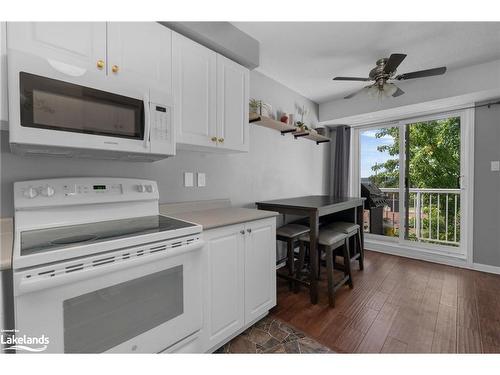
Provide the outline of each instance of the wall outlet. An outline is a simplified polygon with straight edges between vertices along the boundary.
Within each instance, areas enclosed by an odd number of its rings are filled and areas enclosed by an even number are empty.
[[[184,186],[187,187],[193,187],[194,185],[194,174],[191,172],[184,172]]]
[[[200,187],[205,187],[206,185],[206,174],[204,173],[199,173],[201,172],[197,173],[197,186]]]
[[[500,161],[491,161],[491,171],[500,171]]]

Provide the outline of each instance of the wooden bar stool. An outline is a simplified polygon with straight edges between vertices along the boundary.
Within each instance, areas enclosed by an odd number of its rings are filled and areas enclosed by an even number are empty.
[[[351,261],[352,260],[358,259],[360,271],[364,269],[364,251],[361,240],[361,226],[355,223],[339,221],[340,222],[333,222],[326,225],[325,228],[334,230],[346,234],[349,239],[355,236],[355,240],[356,240],[359,251],[359,253],[355,254],[351,257]]]
[[[288,279],[290,281],[289,285],[290,289],[292,288],[294,283],[295,269],[295,256],[294,252],[295,248],[297,248],[299,244],[298,240],[300,236],[309,232],[309,227],[303,225],[291,223],[280,227],[276,231],[276,238],[277,240],[285,242],[287,246],[287,254],[286,259],[288,271],[288,275],[284,275],[278,272],[277,275],[284,278]],[[284,259],[280,259],[277,263],[281,263]]]
[[[335,302],[335,292],[342,286],[347,283],[351,289],[353,286],[353,282],[351,273],[349,251],[349,238],[345,233],[331,229],[320,229],[318,239],[319,251],[324,251],[326,256],[328,287],[329,305],[334,308]],[[299,237],[300,248],[299,253],[299,259],[297,277],[299,278],[304,263],[306,248],[310,246],[310,238],[309,234],[304,234]],[[344,260],[343,268],[344,276],[341,280],[335,283],[334,280],[335,257],[340,255]],[[310,264],[309,272],[312,272],[312,268]],[[341,248],[341,251],[337,251]]]

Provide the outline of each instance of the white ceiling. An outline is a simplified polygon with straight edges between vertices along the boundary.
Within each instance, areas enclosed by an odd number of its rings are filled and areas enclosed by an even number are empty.
[[[378,58],[387,57],[392,53],[407,53],[407,57],[397,70],[402,73],[442,66],[447,66],[449,70],[500,59],[500,22],[373,22],[233,22],[234,25],[260,42],[261,62],[257,70],[291,88],[318,103],[340,98],[363,87],[363,82],[346,82],[332,81],[333,76],[353,76],[366,77]],[[405,82],[399,82],[400,87],[404,90]],[[432,77],[422,79],[433,81]]]

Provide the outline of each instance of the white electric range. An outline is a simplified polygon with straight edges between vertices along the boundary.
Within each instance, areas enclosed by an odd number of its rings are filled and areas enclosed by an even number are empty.
[[[17,341],[13,347],[19,351],[86,353],[115,352],[160,352],[196,334],[202,327],[201,268],[201,226],[172,218],[159,215],[159,196],[156,182],[146,180],[96,177],[55,179],[19,182],[14,184],[15,230],[13,265],[14,315]],[[39,345],[26,345],[22,338],[49,338]]]

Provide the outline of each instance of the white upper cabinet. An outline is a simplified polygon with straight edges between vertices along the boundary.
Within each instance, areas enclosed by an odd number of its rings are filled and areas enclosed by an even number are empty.
[[[177,132],[177,143],[193,146],[215,147],[217,143],[216,124],[216,53],[185,37],[174,32],[172,44],[173,66],[173,79],[175,110],[174,116]]]
[[[58,63],[62,63],[79,67],[88,70],[101,70],[105,75],[106,45],[106,22],[9,22],[7,26],[7,46],[25,52],[41,56]]]
[[[137,81],[147,82],[150,87],[155,87],[171,95],[172,89],[172,31],[156,22],[109,22],[107,29],[108,54],[107,61],[107,71],[109,76],[118,78],[123,77]]]
[[[108,78],[134,82],[142,82],[170,95],[172,91],[172,43],[172,31],[155,22],[9,22],[7,28],[7,47],[44,57],[54,64],[61,63],[78,67],[90,71],[99,71]]]
[[[245,321],[249,322],[254,320],[266,312],[276,304],[276,255],[275,232],[275,218],[248,223],[245,229],[247,233],[245,249]]]
[[[203,151],[211,150],[220,151],[248,151],[249,140],[248,129],[249,71],[238,64],[191,40],[174,32],[172,53],[173,57],[173,76],[174,96],[176,112],[175,121],[177,132],[177,143],[182,148]]]
[[[218,146],[226,149],[238,151],[248,151],[249,147],[249,132],[248,121],[249,113],[248,109],[249,95],[249,70],[242,66],[220,55],[217,55],[217,124]]]

